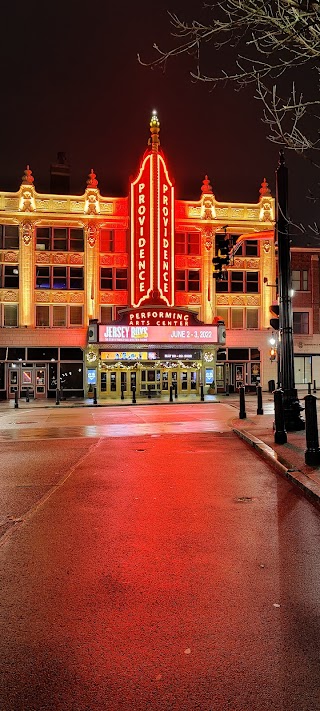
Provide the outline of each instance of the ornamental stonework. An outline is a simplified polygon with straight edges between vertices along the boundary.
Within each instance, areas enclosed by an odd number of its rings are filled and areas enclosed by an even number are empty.
[[[2,293],[1,300],[4,302],[18,302],[19,298],[18,291],[9,290],[7,291],[2,291]]]
[[[234,218],[239,219],[243,219],[244,217],[244,208],[232,208],[231,213],[231,217]]]
[[[191,305],[197,305],[201,303],[201,299],[199,294],[189,294],[189,298],[188,303]]]
[[[95,246],[97,237],[98,235],[98,231],[95,225],[89,225],[88,229],[87,230],[87,238],[89,246],[92,248]]]
[[[259,295],[249,295],[251,296],[247,296],[247,305],[250,306],[259,306],[260,300],[260,299]]]
[[[184,269],[187,268],[200,268],[201,266],[201,257],[199,256],[194,256],[176,255],[175,260],[175,264],[176,268]]]
[[[80,252],[80,254],[76,253],[70,253],[68,259],[68,263],[73,264],[78,264],[82,265],[83,263],[83,256]]]
[[[183,292],[177,292],[176,295],[175,302],[176,306],[187,306],[189,302],[188,303],[188,299],[189,295],[187,293]]]
[[[22,225],[22,235],[23,243],[27,246],[29,246],[31,242],[33,233],[33,228],[32,223],[28,222],[24,222]]]
[[[52,302],[59,303],[65,303],[67,300],[67,296],[65,292],[53,292],[52,295]]]
[[[104,214],[113,214],[114,210],[114,208],[113,203],[105,203],[101,202],[100,205],[100,212]]]
[[[233,267],[237,269],[244,269],[246,265],[245,259],[240,257],[235,257],[233,261]]]
[[[68,201],[64,200],[52,200],[54,209],[58,211],[62,211],[69,212],[69,206]]]
[[[218,208],[217,206],[216,210],[216,214],[217,218],[224,218],[228,216],[228,207],[222,208]]]
[[[70,303],[83,303],[84,301],[84,293],[82,292],[71,292],[69,295],[69,299]]]
[[[4,253],[4,262],[17,263],[18,263],[18,252],[10,251]]]
[[[196,217],[200,218],[201,216],[201,206],[190,206],[189,204],[188,211],[188,216],[191,217]]]
[[[46,252],[36,252],[35,256],[36,264],[50,264],[51,254]]]
[[[263,249],[266,254],[268,254],[270,250],[271,246],[269,241],[265,241],[263,244]]]
[[[245,304],[245,297],[243,296],[233,296],[235,297],[231,297],[230,301],[232,306],[244,306]]]
[[[48,200],[38,199],[37,197],[37,211],[48,211],[50,206],[50,201]]]
[[[102,292],[101,290],[100,295],[100,304],[128,305],[128,291],[108,291]]]
[[[217,305],[219,306],[225,305],[229,305],[229,296],[227,295],[219,295],[218,297],[217,295],[216,301]]]
[[[253,209],[247,208],[246,215],[248,220],[258,220],[259,218],[259,210],[257,209]]]
[[[115,255],[113,254],[104,254],[100,256],[100,264],[102,265],[109,266],[111,267],[115,265]]]
[[[17,211],[19,207],[19,199],[17,198],[6,198],[5,201],[5,208],[6,208],[10,210]]]
[[[248,269],[259,269],[259,259],[255,258],[256,259],[252,258],[254,259],[247,259],[247,263],[246,265]]]
[[[36,291],[35,296],[35,301],[38,303],[47,303],[51,301],[51,294],[49,290],[47,291]]]
[[[84,212],[84,203],[81,201],[77,201],[71,200],[70,205],[71,212],[78,212],[76,213]]]
[[[58,264],[63,264],[67,263],[67,255],[64,253],[54,253],[53,256],[53,263]]]

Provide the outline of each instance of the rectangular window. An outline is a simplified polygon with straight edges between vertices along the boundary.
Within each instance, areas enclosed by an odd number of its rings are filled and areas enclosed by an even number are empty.
[[[200,292],[200,270],[176,270],[175,281],[175,285],[176,291]]]
[[[246,240],[244,244],[245,244],[245,256],[249,257],[254,256],[258,256],[258,241],[256,240]]]
[[[221,318],[224,321],[226,328],[229,328],[229,308],[217,306],[216,310],[217,316]]]
[[[309,334],[309,312],[293,312],[293,334],[300,334],[305,335]]]
[[[0,249],[19,249],[19,225],[0,225]]]
[[[83,229],[77,228],[53,227],[39,227],[36,231],[36,250],[41,251],[51,250],[58,251],[75,251],[84,252],[84,233]]]
[[[231,308],[231,328],[236,329],[242,329],[244,321],[243,316],[243,309],[241,308]]]
[[[244,293],[244,273],[239,271],[231,271],[231,292],[235,293],[236,292]]]
[[[259,291],[259,273],[257,272],[253,272],[249,271],[251,272],[246,272],[246,281],[247,287],[246,289],[247,293],[258,293]]]
[[[67,289],[76,290],[83,290],[84,286],[84,272],[83,267],[44,267],[36,266],[36,288],[41,289],[54,289],[63,290]]]
[[[70,326],[82,326],[83,324],[83,308],[84,307],[76,305],[78,306],[70,306],[69,309],[69,314]]]
[[[66,306],[61,305],[57,305],[52,307],[53,309],[53,316],[52,323],[53,327],[65,327],[66,325]]]
[[[259,328],[258,321],[258,309],[256,308],[247,308],[246,310],[246,314],[247,328],[250,329],[257,329]]]
[[[292,287],[294,291],[308,291],[308,270],[292,270]]]
[[[100,310],[100,320],[102,324],[109,324],[113,321],[112,315],[113,317],[112,310],[113,312],[112,306],[107,306],[101,305]]]
[[[200,242],[200,232],[193,232],[191,233],[176,233],[175,238],[175,254],[194,255],[201,255]]]
[[[1,266],[0,264],[0,274],[1,278],[0,281],[0,286],[7,288],[19,288],[19,274],[18,265],[12,266],[7,265]]]
[[[100,235],[100,252],[113,252],[114,250],[114,230],[102,229],[101,228]]]
[[[16,304],[4,304],[4,326],[7,327],[17,327],[18,325],[18,305]]]
[[[36,326],[39,327],[49,327],[50,323],[49,322],[49,306],[42,305],[38,305],[37,307],[36,305]]]
[[[110,290],[127,290],[128,286],[128,279],[127,268],[123,269],[107,267],[101,267],[100,276],[100,287],[102,291],[103,289]]]

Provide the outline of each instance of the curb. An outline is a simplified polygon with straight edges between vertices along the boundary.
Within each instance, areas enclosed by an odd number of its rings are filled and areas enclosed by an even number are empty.
[[[256,450],[262,458],[268,462],[275,471],[286,478],[291,483],[298,487],[305,497],[309,499],[315,505],[320,506],[320,488],[319,484],[315,482],[298,469],[292,469],[284,463],[281,463],[279,456],[271,447],[250,433],[235,428],[231,428],[233,432]]]

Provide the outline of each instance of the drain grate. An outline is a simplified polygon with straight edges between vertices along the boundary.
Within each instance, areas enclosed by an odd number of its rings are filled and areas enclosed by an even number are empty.
[[[235,499],[236,503],[248,503],[253,501],[253,499],[252,497],[242,496],[240,497],[238,497]]]

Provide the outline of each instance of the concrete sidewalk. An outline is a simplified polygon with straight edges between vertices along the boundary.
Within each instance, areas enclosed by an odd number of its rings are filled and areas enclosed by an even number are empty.
[[[246,419],[239,419],[239,396],[235,394],[229,396],[221,395],[205,395],[205,399],[202,405],[218,403],[224,403],[234,409],[234,414],[231,418],[230,424],[234,432],[256,450],[278,472],[300,488],[304,495],[311,499],[316,504],[320,505],[320,467],[311,467],[305,464],[306,437],[305,431],[289,432],[287,436],[288,440],[286,444],[280,445],[275,443],[273,426],[274,418],[274,406],[272,394],[263,393],[263,415],[257,415],[257,398],[255,394],[246,394]],[[31,410],[40,408],[57,409],[87,407],[121,407],[132,406],[132,399],[127,397],[124,401],[120,399],[100,400],[95,406],[92,399],[62,401],[58,407],[53,400],[32,400],[28,403],[23,400],[19,400],[19,410]],[[200,403],[200,395],[180,396],[169,404],[169,396],[159,399],[137,398],[136,406],[160,405],[168,405],[172,406],[185,404]],[[0,402],[0,416],[16,409],[14,400]],[[317,401],[318,422],[320,422],[320,400],[316,395]],[[302,404],[307,391],[299,391],[299,398]]]

